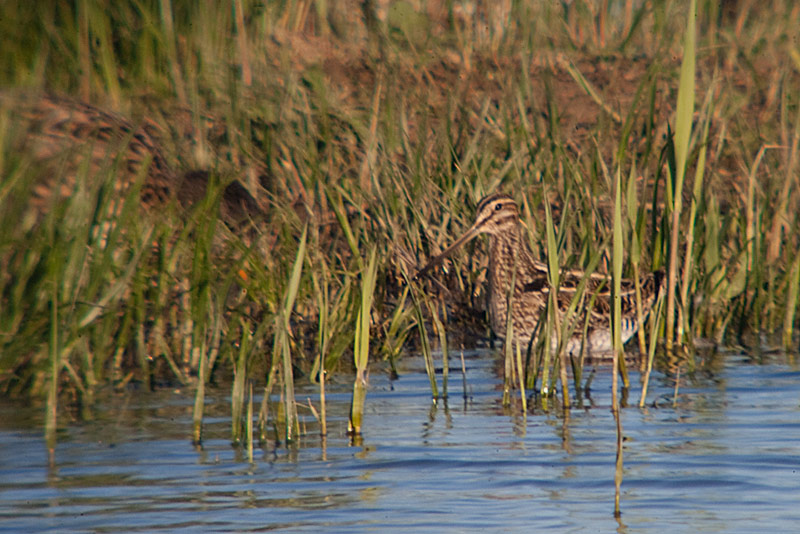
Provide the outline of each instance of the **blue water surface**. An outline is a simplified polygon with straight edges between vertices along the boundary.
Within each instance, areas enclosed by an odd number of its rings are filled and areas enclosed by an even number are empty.
[[[244,449],[231,446],[228,386],[209,392],[202,448],[190,443],[193,399],[191,390],[131,391],[105,396],[87,420],[71,420],[64,412],[52,465],[41,433],[43,409],[0,400],[0,532],[533,532],[797,532],[800,524],[800,370],[791,358],[782,355],[759,360],[737,352],[718,355],[712,369],[680,375],[676,393],[674,375],[654,372],[645,408],[638,408],[640,385],[638,372],[631,373],[632,387],[622,414],[624,461],[620,518],[614,518],[615,423],[611,410],[611,373],[608,367],[597,368],[589,396],[565,414],[552,403],[548,411],[535,404],[524,417],[517,403],[504,409],[496,353],[477,351],[465,354],[465,376],[458,358],[451,358],[448,401],[433,402],[421,358],[404,358],[395,381],[377,365],[371,371],[363,438],[354,445],[346,433],[351,386],[341,375],[328,385],[328,437],[322,439],[311,409],[300,407],[304,433],[294,447],[272,441],[257,450],[251,464]],[[310,384],[300,387],[298,403],[318,405],[318,391]]]

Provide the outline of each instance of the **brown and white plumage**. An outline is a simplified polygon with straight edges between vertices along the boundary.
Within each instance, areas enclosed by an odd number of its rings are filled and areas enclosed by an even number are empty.
[[[547,265],[534,258],[521,226],[517,204],[509,195],[495,194],[484,198],[479,203],[474,224],[457,240],[418,272],[417,277],[429,272],[454,250],[481,234],[489,235],[489,263],[488,267],[489,289],[489,315],[491,328],[499,338],[504,339],[506,334],[509,289],[516,264],[516,275],[512,303],[512,323],[515,339],[526,347],[545,312],[550,290]],[[609,320],[611,313],[610,295],[611,277],[597,273],[588,274],[578,270],[564,270],[559,273],[558,313],[561,320],[581,283],[586,280],[582,307],[576,317],[579,322],[566,342],[565,351],[570,354],[578,354],[584,341],[582,335],[583,319],[589,321],[585,345],[588,355],[609,352],[613,346]],[[623,280],[621,293],[623,342],[631,338],[638,328],[634,280]],[[665,281],[661,271],[641,277],[642,310],[646,317]],[[555,346],[558,340],[552,338],[551,343]]]
[[[170,165],[164,153],[157,124],[145,119],[135,123],[119,115],[75,99],[51,95],[28,95],[0,92],[0,106],[10,113],[19,128],[14,150],[26,154],[40,168],[30,186],[30,196],[26,200],[37,219],[61,199],[68,198],[82,188],[90,190],[97,187],[111,175],[113,190],[107,216],[111,219],[118,214],[122,201],[135,184],[140,180],[139,201],[144,211],[154,214],[173,201],[187,209],[205,197],[210,177],[209,172],[200,169],[178,174]],[[237,233],[246,228],[249,221],[263,218],[263,208],[239,181],[232,181],[223,192],[219,209],[221,219]]]
[[[148,209],[162,205],[172,198],[177,177],[162,152],[154,124],[144,120],[138,127],[119,115],[104,111],[90,104],[66,98],[49,95],[38,96],[3,95],[5,104],[19,117],[23,130],[18,149],[25,152],[47,169],[32,187],[31,205],[38,210],[45,210],[58,198],[70,196],[77,189],[76,178],[81,175],[95,181],[104,169],[115,169],[114,193],[116,198],[123,196],[138,178],[142,177],[141,204]]]

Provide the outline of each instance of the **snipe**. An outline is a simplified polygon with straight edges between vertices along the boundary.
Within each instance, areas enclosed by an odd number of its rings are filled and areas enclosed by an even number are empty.
[[[511,313],[514,337],[525,348],[536,331],[538,322],[545,312],[550,289],[547,276],[547,265],[535,259],[521,227],[518,206],[510,195],[494,194],[484,198],[479,203],[475,222],[461,237],[440,254],[432,259],[417,273],[416,278],[426,274],[457,248],[481,234],[489,234],[489,263],[488,267],[489,289],[488,307],[491,328],[498,338],[505,339],[508,308],[508,295],[516,259],[516,274]],[[586,278],[584,303],[590,302],[592,296],[597,294],[590,309],[585,303],[577,317],[580,322],[573,335],[567,340],[565,350],[569,354],[578,354],[585,343],[586,355],[601,355],[614,349],[610,327],[610,296],[611,280],[609,276],[597,273],[589,274],[576,270],[560,271],[560,284],[558,293],[559,321],[573,298],[580,282]],[[622,338],[624,343],[632,337],[639,326],[637,319],[634,280],[622,280]],[[643,315],[647,316],[664,284],[663,272],[658,271],[644,276],[640,279]],[[588,319],[588,329],[585,341],[582,334],[583,319]],[[557,339],[550,341],[555,348]]]
[[[27,201],[36,219],[40,219],[57,200],[72,196],[79,188],[76,180],[86,180],[94,184],[111,173],[114,187],[109,216],[113,218],[121,206],[121,201],[136,181],[143,178],[140,191],[140,205],[148,214],[156,214],[173,201],[187,210],[205,197],[211,174],[203,169],[179,173],[170,166],[165,156],[157,124],[145,119],[136,124],[123,117],[78,100],[52,95],[27,95],[2,91],[0,95],[0,109],[16,117],[21,134],[14,144],[15,151],[26,154],[42,168],[31,185],[31,194]],[[234,180],[223,191],[220,204],[220,217],[233,231],[248,230],[248,221],[262,218],[263,211],[259,203],[239,181]]]
[[[0,103],[19,117],[24,134],[18,140],[16,150],[29,154],[46,169],[33,185],[29,202],[35,210],[44,211],[59,198],[72,196],[76,189],[76,180],[80,178],[96,179],[105,171],[115,171],[114,200],[123,198],[138,177],[144,177],[141,189],[141,205],[147,209],[159,209],[173,197],[178,175],[168,165],[161,149],[154,124],[145,121],[138,127],[121,116],[100,109],[88,103],[52,95],[32,96],[4,92],[0,97]]]

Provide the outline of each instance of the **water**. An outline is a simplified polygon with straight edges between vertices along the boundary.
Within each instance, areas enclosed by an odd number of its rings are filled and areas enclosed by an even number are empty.
[[[609,409],[611,374],[607,367],[597,370],[590,397],[568,417],[536,410],[525,418],[500,406],[501,386],[492,354],[478,351],[467,355],[467,400],[463,396],[460,362],[452,365],[449,404],[432,405],[421,359],[405,359],[399,380],[391,381],[385,372],[372,370],[362,444],[352,446],[345,432],[350,386],[343,381],[329,385],[329,435],[323,444],[309,410],[300,410],[308,433],[294,449],[271,445],[257,450],[254,463],[248,463],[245,452],[230,446],[227,387],[210,395],[202,450],[190,444],[192,395],[187,391],[131,392],[110,397],[99,405],[91,422],[64,423],[51,468],[41,434],[43,410],[0,401],[0,532],[243,532],[254,531],[325,532],[453,532],[550,530],[556,532],[795,532],[800,524],[800,369],[779,356],[757,364],[741,353],[721,356],[713,371],[682,378],[676,399],[673,378],[655,374],[646,409],[637,409],[639,386],[634,372],[630,406],[622,411],[625,444],[620,520],[613,517],[615,444],[615,424]],[[297,400],[317,399],[311,386]]]

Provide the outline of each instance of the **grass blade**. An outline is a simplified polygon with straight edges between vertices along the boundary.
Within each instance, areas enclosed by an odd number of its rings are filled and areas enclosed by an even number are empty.
[[[622,340],[622,325],[621,288],[623,253],[623,241],[621,203],[621,172],[618,166],[616,174],[613,231],[612,266],[612,304],[611,329],[613,337],[614,352],[613,356],[614,360],[612,386],[612,409],[616,423],[616,458],[615,481],[615,500],[614,513],[615,517],[620,517],[620,489],[622,478],[623,459],[622,442],[622,427],[618,393],[618,375],[617,370],[620,366],[624,366],[624,356]]]
[[[50,457],[53,459],[56,443],[57,415],[58,393],[59,377],[61,370],[61,363],[58,328],[59,323],[58,310],[58,288],[55,284],[52,289],[52,295],[50,304],[51,312],[50,337],[50,345],[49,347],[51,368],[47,394],[45,425],[45,434],[46,442]]]
[[[356,321],[354,352],[354,361],[356,369],[356,373],[348,427],[348,433],[352,435],[361,435],[363,420],[363,412],[366,394],[366,375],[369,353],[369,340],[372,304],[377,278],[377,247],[373,247],[371,252],[366,271],[362,275],[362,281],[361,304]]]
[[[430,384],[432,399],[438,399],[438,388],[436,380],[435,369],[426,327],[422,306],[421,300],[416,288],[412,287],[411,292],[414,314],[420,335],[421,350],[425,364],[426,371]],[[405,280],[408,288],[409,281],[407,277]]]
[[[545,215],[548,273],[550,288],[548,298],[547,315],[543,330],[544,334],[544,352],[542,376],[541,393],[543,399],[550,395],[550,376],[552,361],[552,339],[558,339],[559,320],[558,315],[558,289],[560,285],[560,276],[558,256],[558,250],[549,202],[545,202]],[[568,397],[568,390],[565,390],[563,395],[565,402]]]
[[[790,273],[789,285],[787,293],[786,308],[783,327],[782,340],[784,348],[789,349],[792,343],[792,335],[794,320],[798,304],[798,295],[800,292],[800,254],[794,260]]]
[[[296,256],[289,282],[286,292],[282,310],[278,316],[280,325],[277,335],[281,354],[283,384],[284,388],[285,424],[285,438],[287,443],[292,443],[299,432],[299,423],[294,393],[293,370],[290,343],[290,325],[289,321],[299,289],[306,253],[308,227],[306,223],[300,239]]]
[[[678,261],[680,230],[680,219],[682,208],[682,193],[691,136],[695,95],[695,41],[696,37],[695,24],[697,14],[696,0],[691,0],[687,18],[687,25],[684,38],[684,55],[681,67],[676,114],[676,124],[674,141],[675,151],[675,186],[672,197],[673,201],[667,293],[666,348],[670,354],[673,350],[675,340],[675,293],[678,271]]]

